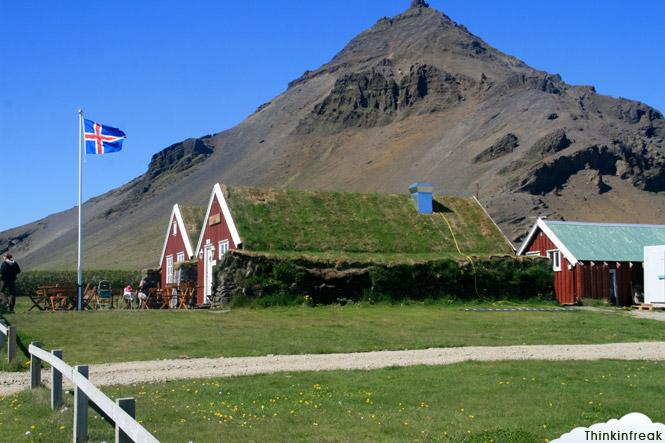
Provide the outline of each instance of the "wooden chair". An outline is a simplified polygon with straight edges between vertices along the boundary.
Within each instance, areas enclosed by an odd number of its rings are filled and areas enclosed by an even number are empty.
[[[97,294],[97,289],[95,286],[91,286],[91,284],[87,284],[84,290],[83,294],[82,309],[85,310],[89,309],[92,310],[96,307]]]
[[[178,309],[189,309],[191,305],[194,298],[195,292],[195,286],[191,283],[182,283],[179,289],[178,302]]]
[[[47,303],[49,302],[47,294],[47,288],[53,287],[53,285],[44,285],[38,287],[34,295],[28,295],[33,305],[29,309],[29,311],[36,308],[40,311],[43,311],[47,309]]]
[[[168,309],[172,308],[176,309],[178,306],[178,302],[180,294],[180,290],[178,284],[168,284],[164,287],[162,298],[163,298],[162,303],[162,308]]]

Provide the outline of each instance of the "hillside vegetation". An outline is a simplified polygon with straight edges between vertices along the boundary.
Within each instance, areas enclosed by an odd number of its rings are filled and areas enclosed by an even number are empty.
[[[414,204],[408,195],[312,191],[263,189],[244,187],[227,187],[225,192],[245,249],[255,251],[345,252],[350,253],[399,254],[419,254],[428,253],[457,254],[455,239],[464,253],[477,255],[512,254],[512,249],[502,234],[473,198],[435,196],[435,213],[430,216],[418,214]]]

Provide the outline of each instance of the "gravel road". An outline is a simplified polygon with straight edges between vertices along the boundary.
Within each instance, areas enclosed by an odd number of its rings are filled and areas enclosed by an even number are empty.
[[[387,351],[333,354],[280,355],[256,357],[208,358],[145,361],[91,365],[89,369],[91,381],[98,386],[169,381],[181,379],[195,379],[297,371],[357,370],[369,370],[393,366],[444,365],[468,361],[535,360],[549,360],[553,361],[613,359],[622,360],[665,360],[665,342],[640,342],[636,343],[619,343],[595,345],[542,345],[520,346],[436,348],[421,350]],[[29,373],[0,373],[0,395],[8,395],[29,388]],[[48,386],[50,371],[43,370],[43,379]]]

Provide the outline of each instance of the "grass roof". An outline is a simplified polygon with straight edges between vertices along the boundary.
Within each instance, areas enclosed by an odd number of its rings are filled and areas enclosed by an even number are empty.
[[[206,208],[201,206],[180,206],[180,210],[186,230],[193,248],[195,248],[197,243],[204,220],[206,211]]]
[[[224,191],[245,249],[253,251],[281,251],[342,254],[392,254],[451,255],[458,254],[448,222],[462,251],[470,255],[513,254],[512,248],[499,230],[476,201],[471,198],[435,196],[434,215],[419,215],[410,196],[373,193],[368,194],[284,189],[262,189],[242,187],[225,187]]]

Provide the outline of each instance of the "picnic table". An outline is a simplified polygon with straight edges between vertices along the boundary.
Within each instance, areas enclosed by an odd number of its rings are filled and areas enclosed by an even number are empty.
[[[44,285],[38,287],[34,295],[30,295],[29,297],[33,304],[29,310],[35,309],[36,308],[41,311],[47,311],[68,310],[73,309],[76,305],[76,288],[68,285],[59,285]]]

